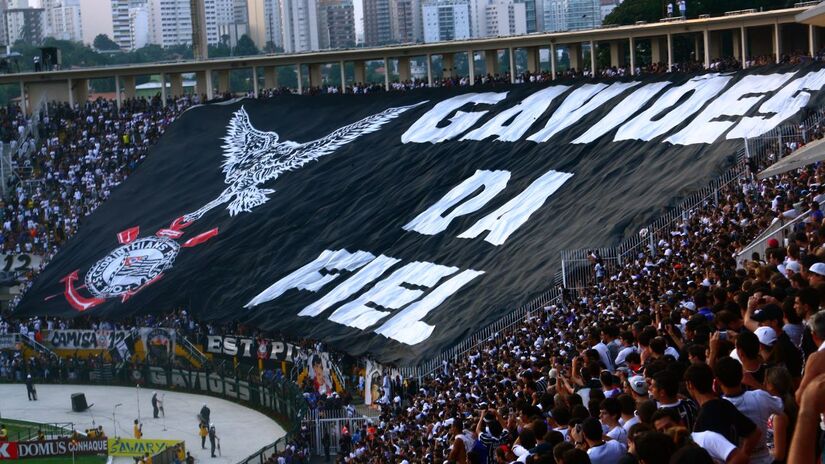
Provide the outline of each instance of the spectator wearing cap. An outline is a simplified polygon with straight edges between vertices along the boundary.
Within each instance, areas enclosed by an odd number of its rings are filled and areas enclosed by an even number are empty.
[[[768,422],[771,416],[781,417],[784,422],[787,418],[783,408],[783,404],[781,399],[773,396],[761,389],[747,390],[742,385],[743,374],[742,365],[731,358],[727,357],[718,360],[716,375],[725,400],[731,402],[738,410],[752,421],[762,433],[757,445],[751,450],[750,455],[751,462],[755,464],[770,464],[773,460],[767,445],[767,436]],[[769,327],[761,327],[757,331],[762,331],[766,337],[772,337],[775,341],[775,336]]]
[[[731,443],[739,443],[741,449],[745,456],[749,456],[754,449],[758,446],[761,439],[761,433],[756,424],[741,412],[729,401],[720,398],[713,392],[714,372],[708,365],[702,364],[691,365],[685,372],[684,378],[688,392],[700,406],[693,432],[704,432],[709,431],[719,433]],[[719,360],[729,359],[735,363],[733,359],[727,357]]]
[[[825,263],[819,262],[813,264],[808,270],[808,280],[811,287],[818,288],[825,286]]]
[[[630,377],[627,382],[627,387],[625,392],[631,395],[631,396],[637,403],[648,399],[648,385],[645,378],[640,375],[635,375],[637,376]]]
[[[592,464],[613,464],[619,461],[626,453],[626,446],[615,440],[604,441],[602,424],[596,419],[591,417],[586,419],[582,424],[582,431],[580,436],[576,436],[578,446],[586,450]]]
[[[770,347],[767,351],[768,357],[763,358],[770,364],[783,364],[797,381],[801,378],[802,370],[802,353],[791,340],[787,333],[783,330],[785,317],[781,308],[775,304],[768,304],[754,311],[749,303],[745,318],[745,326],[756,334],[761,344]]]

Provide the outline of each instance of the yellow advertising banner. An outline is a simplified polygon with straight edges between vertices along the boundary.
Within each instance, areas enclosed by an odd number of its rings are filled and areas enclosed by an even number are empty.
[[[182,442],[181,440],[140,439],[122,438],[109,438],[108,443],[109,455],[116,457],[135,457],[144,456],[147,452],[151,457]]]

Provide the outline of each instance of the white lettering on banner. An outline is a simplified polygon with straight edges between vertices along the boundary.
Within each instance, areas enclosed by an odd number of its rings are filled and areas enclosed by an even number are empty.
[[[472,131],[459,140],[481,140],[494,135],[498,135],[496,141],[518,141],[542,115],[556,97],[568,90],[571,86],[552,86],[537,92],[527,97],[517,105],[498,114],[480,128]]]
[[[403,144],[412,142],[419,143],[431,142],[436,143],[452,139],[459,136],[478,122],[488,111],[470,112],[456,111],[467,104],[496,104],[506,98],[507,92],[497,93],[490,92],[486,93],[471,93],[457,96],[443,101],[437,104],[420,118],[400,137]],[[449,119],[450,123],[443,127],[437,126],[455,110],[455,115]]]
[[[727,134],[726,139],[747,138],[756,137],[772,129],[807,105],[811,97],[810,91],[820,91],[825,85],[825,69],[809,73],[802,77],[791,82],[780,90],[771,98],[761,105],[758,109],[759,115],[742,118],[737,126]]]
[[[329,320],[363,330],[373,325],[391,313],[366,306],[371,303],[389,309],[398,309],[421,298],[425,291],[418,289],[408,289],[402,285],[411,285],[432,288],[444,278],[456,273],[460,268],[444,266],[428,262],[412,262],[397,270],[352,301],[340,307],[330,316]],[[401,312],[379,329],[383,335],[406,344],[418,343],[429,337],[434,327],[419,321],[470,281],[485,272],[470,269],[459,274],[436,288],[422,299]],[[356,294],[399,262],[399,259],[380,255],[316,302],[303,309],[299,316],[315,316]],[[303,270],[310,273],[316,272],[313,267],[304,266],[270,287],[285,288],[278,295],[283,294],[290,282],[302,282],[306,280],[296,272]],[[319,257],[327,257],[341,251],[324,250]],[[257,295],[253,300],[263,303],[270,300]],[[398,329],[402,323],[408,324],[407,331],[402,333]],[[226,337],[224,341],[223,352],[228,355],[226,340],[233,337]],[[316,293],[320,288],[302,288]],[[273,356],[277,349],[273,344]],[[282,351],[284,347],[278,347],[277,351]]]
[[[785,74],[749,75],[737,82],[720,96],[714,100],[681,131],[664,140],[673,144],[684,145],[702,143],[711,144],[737,122],[730,117],[744,115],[760,100],[768,93],[773,91],[784,85],[793,77],[794,73]]]
[[[527,140],[538,142],[544,142],[568,127],[576,123],[598,107],[627,90],[640,84],[639,82],[630,82],[626,83],[615,83],[609,86],[602,84],[586,84],[573,91],[553,114],[543,129],[528,137]]]
[[[5,458],[11,458],[11,454],[9,453],[8,449],[10,445],[7,441],[6,443],[0,443],[0,457]]]
[[[434,326],[421,321],[430,312],[438,306],[451,295],[475,278],[483,274],[483,271],[467,270],[460,273],[435,289],[428,295],[401,311],[374,332],[409,345],[414,345],[427,339],[434,330]]]
[[[485,205],[505,188],[510,178],[510,171],[495,171],[477,170],[474,174],[452,189],[443,197],[403,227],[404,230],[417,232],[424,235],[434,235],[444,231],[455,218],[475,212]],[[452,210],[444,217],[444,213],[467,198],[480,188],[484,188],[480,193]]]
[[[380,254],[378,257],[341,284],[320,299],[309,305],[300,312],[298,316],[317,316],[327,309],[357,293],[369,283],[377,279],[386,271],[401,260],[388,257]]]
[[[457,237],[462,238],[475,238],[485,231],[491,231],[484,240],[494,245],[498,246],[504,243],[510,235],[526,222],[533,213],[544,204],[547,198],[558,190],[573,174],[550,170],[532,183],[521,193],[482,219]]]
[[[591,127],[582,135],[571,142],[575,144],[583,144],[593,142],[618,126],[623,123],[640,109],[654,96],[671,83],[666,81],[645,85],[635,91],[625,98],[619,103],[603,118]]]
[[[728,84],[732,77],[715,74],[709,74],[691,79],[683,85],[669,89],[646,110],[622,126],[615,135],[614,141],[638,139],[639,140],[648,141],[665,134],[686,120],[702,108],[708,100],[713,98]],[[687,94],[691,94],[687,100],[680,104],[679,103]]]
[[[230,356],[234,356],[238,354],[237,343],[237,339],[233,338],[225,338],[223,342],[224,346],[223,349],[224,353]]]
[[[353,301],[342,306],[331,315],[329,319],[334,322],[364,330],[387,316],[389,312],[376,310],[365,305],[371,303],[391,309],[398,309],[409,303],[418,299],[425,293],[421,290],[413,290],[403,287],[402,284],[410,284],[419,286],[432,287],[441,279],[458,271],[458,267],[449,267],[427,262],[412,262],[397,270]]]
[[[285,278],[280,280],[262,292],[245,305],[246,309],[277,298],[287,290],[293,288],[305,290],[316,291],[339,276],[335,270],[344,270],[351,271],[360,267],[374,259],[374,255],[360,251],[352,254],[345,250],[340,250],[333,252],[325,250],[316,260],[295,271]],[[325,269],[329,274],[323,275],[318,271]]]

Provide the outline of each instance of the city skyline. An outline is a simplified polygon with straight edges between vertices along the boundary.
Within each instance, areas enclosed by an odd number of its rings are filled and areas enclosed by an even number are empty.
[[[240,38],[246,34],[260,50],[282,50],[288,53],[340,48],[528,34],[537,31],[555,32],[599,27],[604,19],[622,0],[0,0],[0,41],[10,45],[19,40],[38,44],[46,37],[92,44],[99,35],[106,35],[124,52],[152,44],[167,47],[191,44],[193,35],[192,6],[196,7],[196,21],[202,23],[207,44],[236,46]]]

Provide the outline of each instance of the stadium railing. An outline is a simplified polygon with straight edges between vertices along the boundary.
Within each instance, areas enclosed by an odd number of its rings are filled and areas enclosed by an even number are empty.
[[[655,256],[657,243],[662,238],[669,239],[671,231],[677,229],[678,224],[691,216],[696,209],[705,206],[718,204],[720,192],[742,178],[755,174],[759,169],[779,160],[786,142],[800,140],[806,144],[811,138],[810,131],[825,122],[825,109],[819,109],[801,123],[784,124],[760,136],[744,140],[741,147],[736,153],[736,163],[720,176],[712,181],[705,187],[690,195],[677,206],[668,210],[657,218],[649,225],[640,229],[639,234],[633,234],[616,247],[599,248],[602,258],[610,258],[610,264],[616,263],[620,266],[628,259],[644,252]],[[592,248],[573,250],[564,250],[560,252],[565,289],[580,290],[593,286],[595,282],[592,263],[588,260]]]
[[[282,437],[271,444],[264,447],[240,461],[238,464],[263,464],[272,456],[280,452],[285,450],[290,440],[290,434]]]

